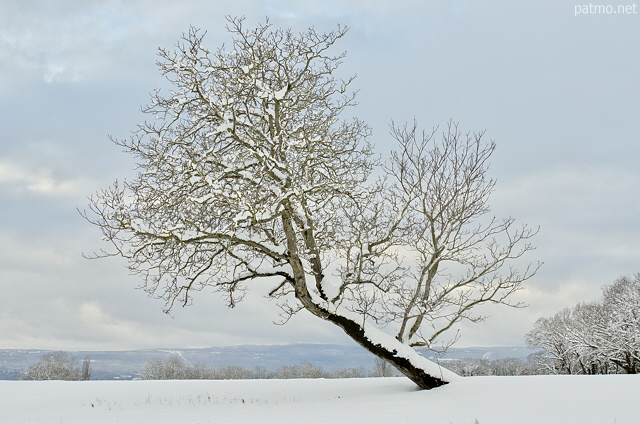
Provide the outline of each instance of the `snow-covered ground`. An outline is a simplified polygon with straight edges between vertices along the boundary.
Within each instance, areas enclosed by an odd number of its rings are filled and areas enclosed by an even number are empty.
[[[151,381],[95,381],[73,382],[51,381],[0,381],[0,424],[34,423],[79,424],[93,423],[144,424],[178,423],[182,424],[237,423],[328,423],[332,424],[421,422],[433,424],[556,424],[635,424],[640,422],[640,375],[605,375],[592,376],[475,377],[460,379],[449,385],[430,391],[419,391],[407,378],[386,378],[315,380]]]

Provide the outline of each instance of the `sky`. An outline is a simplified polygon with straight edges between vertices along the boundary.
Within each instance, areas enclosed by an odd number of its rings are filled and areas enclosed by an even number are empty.
[[[125,138],[146,118],[140,111],[155,87],[168,87],[155,66],[158,47],[171,48],[191,25],[207,31],[205,43],[211,50],[230,42],[225,16],[245,16],[250,27],[269,19],[274,26],[301,31],[311,27],[328,32],[341,23],[351,29],[336,49],[348,51],[340,72],[356,76],[359,105],[353,112],[373,128],[372,140],[383,158],[392,147],[388,123],[417,120],[424,129],[455,120],[464,131],[482,131],[497,144],[489,173],[498,181],[490,203],[493,214],[540,228],[530,260],[544,262],[544,266],[513,299],[529,304],[528,309],[488,308],[485,322],[462,326],[458,346],[520,346],[536,320],[582,301],[597,300],[602,286],[621,276],[640,272],[640,171],[637,164],[640,153],[640,10],[634,3],[609,3],[597,8],[566,0],[515,1],[511,0],[356,0],[302,1],[290,0],[186,1],[144,0],[0,0],[0,291],[0,349],[100,350],[308,342],[325,343],[352,343],[337,327],[301,313],[284,326],[273,324],[279,309],[256,292],[230,311],[215,293],[200,292],[191,307],[175,309],[171,316],[162,313],[163,301],[148,298],[118,258],[87,260],[81,256],[100,248],[100,232],[79,215],[90,195],[113,182],[134,176],[132,159],[109,141],[109,136]],[[622,4],[630,13],[613,13]]]

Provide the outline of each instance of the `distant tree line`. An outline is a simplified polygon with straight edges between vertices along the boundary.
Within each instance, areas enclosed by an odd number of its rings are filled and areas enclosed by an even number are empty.
[[[491,359],[468,359],[446,361],[442,365],[450,370],[463,377],[478,376],[506,376],[529,375],[549,374],[548,370],[533,360],[524,361],[516,358],[508,358],[491,360]]]
[[[580,303],[570,308],[566,308],[549,318],[540,318],[526,337],[527,343],[543,350],[536,358],[539,365],[547,368],[548,372],[558,374],[603,374],[620,373],[635,374],[640,373],[640,272],[633,277],[622,277],[602,289],[602,298],[595,302]]]
[[[178,355],[173,355],[165,360],[159,359],[150,361],[146,364],[140,376],[142,379],[153,380],[161,380],[178,379],[182,380],[201,379],[283,379],[306,378],[355,378],[396,376],[401,375],[384,360],[375,360],[373,369],[359,368],[346,368],[333,371],[326,371],[319,367],[308,362],[303,362],[299,364],[282,366],[273,371],[260,366],[250,369],[237,366],[229,366],[218,368],[213,368],[200,364],[189,364]]]
[[[261,367],[257,367],[252,370],[236,366],[230,366],[219,368],[210,368],[200,364],[188,364],[178,355],[173,355],[165,360],[158,359],[148,362],[141,373],[141,379],[158,380],[178,379],[182,380],[197,379],[284,379],[307,378],[355,378],[400,376],[399,372],[392,367],[385,361],[376,359],[372,369],[360,368],[346,368],[333,371],[327,371],[306,361],[296,365],[281,366],[273,372]],[[442,366],[462,376],[507,376],[549,374],[548,369],[531,360],[525,361],[513,358],[491,360],[491,359],[467,359],[444,361]]]
[[[237,366],[209,367],[202,364],[189,364],[178,355],[173,355],[165,359],[158,359],[147,362],[138,378],[149,380],[169,380],[173,379],[188,380],[209,379],[213,380],[228,379],[286,379],[309,378],[348,378],[389,377],[402,375],[385,361],[375,357],[373,368],[346,368],[330,371],[325,370],[306,361],[296,365],[285,365],[271,371],[261,366],[250,369]],[[490,375],[501,376],[542,374],[549,373],[548,369],[535,362],[516,359],[502,359],[492,360],[484,358],[482,359],[466,359],[445,361],[442,366],[462,376],[473,376]],[[74,360],[65,352],[47,353],[35,364],[24,371],[21,378],[25,380],[89,380],[91,375],[91,360],[87,357],[81,362]]]

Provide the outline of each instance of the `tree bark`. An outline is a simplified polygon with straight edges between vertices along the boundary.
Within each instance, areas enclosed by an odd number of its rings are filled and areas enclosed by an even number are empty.
[[[343,329],[343,331],[361,346],[373,354],[387,361],[422,389],[432,389],[449,383],[444,377],[435,376],[430,374],[422,368],[415,364],[408,358],[401,356],[397,350],[372,341],[368,338],[364,329],[358,324],[347,318],[334,314],[330,314],[326,319]],[[389,340],[399,344],[401,343],[391,336]]]
[[[305,309],[317,316],[338,326],[357,343],[372,354],[387,361],[422,389],[432,389],[447,384],[453,379],[457,377],[453,372],[439,368],[440,376],[434,375],[425,369],[424,364],[435,365],[425,358],[421,357],[410,347],[402,343],[388,334],[383,344],[375,341],[375,337],[371,337],[361,325],[350,319],[341,315],[333,313],[313,302],[307,292],[307,296],[298,297]],[[421,364],[415,362],[423,362]]]

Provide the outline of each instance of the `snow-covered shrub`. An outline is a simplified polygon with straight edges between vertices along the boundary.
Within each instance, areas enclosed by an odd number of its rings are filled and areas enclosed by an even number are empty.
[[[26,380],[81,380],[83,375],[86,375],[88,380],[88,368],[85,373],[80,369],[79,365],[69,358],[67,353],[63,352],[52,352],[44,355],[41,360],[27,369],[24,378]]]
[[[296,365],[289,365],[280,367],[272,374],[272,378],[281,379],[304,378],[322,378],[327,377],[327,373],[319,367],[313,365],[307,362]]]
[[[152,360],[146,364],[141,374],[141,378],[148,380],[168,380],[177,379],[184,380],[207,379],[215,379],[216,375],[214,370],[205,367],[201,365],[197,365],[187,364],[179,355],[172,355],[166,360]]]
[[[257,378],[255,373],[253,371],[237,366],[227,366],[214,372],[215,379],[235,379],[233,380],[242,379],[248,379]]]

